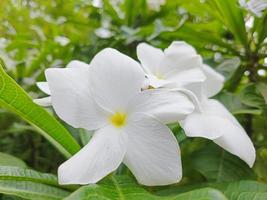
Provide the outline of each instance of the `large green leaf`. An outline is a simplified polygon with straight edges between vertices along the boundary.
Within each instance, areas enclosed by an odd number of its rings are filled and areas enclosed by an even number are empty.
[[[209,200],[226,200],[223,194],[217,190],[209,188],[204,188],[173,196],[157,196],[150,193],[140,186],[137,185],[134,181],[129,178],[125,176],[111,176],[100,182],[99,184],[84,186],[79,189],[66,198],[64,200],[86,200],[90,199],[105,200],[144,200],[142,199],[151,200]]]
[[[28,166],[24,163],[26,162],[24,162],[18,158],[15,157],[11,155],[0,152],[0,166],[15,166],[25,168]]]
[[[56,176],[51,174],[43,173],[38,172],[30,169],[16,167],[6,166],[0,166],[0,193],[13,195],[28,199],[52,200],[57,199],[61,199],[66,196],[70,193],[68,189],[62,188],[58,185]]]
[[[22,88],[10,77],[6,74],[3,68],[3,63],[0,59],[0,105],[14,112],[36,128],[41,134],[45,137],[66,156],[68,157],[77,152],[80,148],[78,144],[67,130],[53,117],[45,110],[41,107],[35,104],[32,100]]]
[[[39,200],[60,200],[65,197],[69,194],[69,192],[65,190],[40,183],[35,183],[27,181],[2,180],[0,180],[0,193],[18,196],[24,198],[22,199]]]
[[[253,171],[242,161],[236,157],[229,153],[225,151],[221,148],[215,145],[209,145],[193,154],[192,163],[194,169],[200,172],[207,180],[212,181],[222,182],[229,181],[234,181],[244,179],[253,179],[254,177]]]
[[[30,169],[12,166],[0,166],[0,180],[15,180],[20,181],[18,180],[24,181],[28,181],[41,183],[53,186],[58,186],[57,179],[58,178],[54,175],[53,174],[41,173]]]

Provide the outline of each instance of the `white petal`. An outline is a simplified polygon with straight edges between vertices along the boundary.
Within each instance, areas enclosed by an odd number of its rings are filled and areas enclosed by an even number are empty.
[[[254,163],[256,158],[256,154],[255,149],[251,140],[246,133],[244,129],[237,126],[235,126],[235,130],[234,131],[234,127],[232,124],[232,131],[227,132],[227,130],[224,135],[214,140],[214,142],[229,152],[237,156],[243,160],[251,167],[252,167]]]
[[[76,68],[79,67],[83,67],[88,68],[89,66],[90,65],[86,63],[81,61],[75,60],[74,60],[70,62],[65,66],[68,68],[74,68],[72,67]]]
[[[94,130],[98,128],[103,127],[107,122],[107,116],[105,112],[95,103],[90,93],[89,74],[89,69],[80,67],[78,68],[55,68],[47,69],[45,73],[51,92],[52,104],[55,111],[60,118],[69,124],[76,128],[84,128],[90,130]]]
[[[97,130],[88,144],[72,157],[61,165],[58,170],[58,176],[60,184],[84,184],[95,183],[113,171],[116,170],[122,161],[126,151],[127,141],[127,135],[120,131],[124,129],[117,129],[111,126],[107,126],[98,130]]]
[[[185,132],[188,137],[203,137],[209,139],[215,139],[221,136],[227,132],[232,132],[236,131],[235,127],[236,127],[234,124],[234,129],[231,127],[233,127],[233,123],[229,120],[222,117],[218,117],[215,115],[211,115],[204,113],[200,113],[196,112],[188,116],[185,120],[180,122],[181,125]]]
[[[172,42],[170,46],[164,50],[164,53],[167,55],[195,55],[197,54],[196,50],[192,46],[187,43],[183,41],[176,41]]]
[[[164,74],[172,74],[173,69],[174,70],[181,70],[179,71],[187,70],[191,68],[201,68],[202,64],[202,58],[198,55],[193,47],[188,44],[184,42],[173,42],[168,48],[164,50],[165,55],[164,59],[161,64],[161,72]]]
[[[148,113],[158,118],[161,122],[166,123],[177,122],[177,121],[185,118],[188,114],[192,113],[194,109],[194,105],[184,93],[177,91],[166,89],[155,89],[151,90],[146,90],[141,92],[134,98],[132,100],[129,106],[132,112],[141,112]]]
[[[185,121],[181,123],[185,131],[186,135],[193,137],[197,137],[197,136],[211,139],[226,150],[235,155],[239,157],[243,160],[250,166],[252,166],[255,160],[255,149],[250,139],[247,135],[245,131],[239,123],[234,117],[222,104],[215,100],[207,100],[202,102],[202,113],[195,113],[188,116]]]
[[[208,98],[213,96],[220,92],[223,87],[224,81],[225,80],[223,76],[207,65],[203,65],[203,69],[206,77],[206,79],[203,85],[203,90],[205,94]]]
[[[148,44],[144,43],[140,43],[137,47],[137,56],[142,65],[142,66],[147,74],[152,74],[157,72],[158,70],[159,65],[163,59],[164,58],[164,54],[162,50],[158,48],[156,48]]]
[[[160,79],[159,80],[156,76],[152,75],[147,75],[148,81],[149,79],[148,84],[154,88],[161,88],[165,87],[168,88],[168,85],[172,84],[172,82],[166,80]]]
[[[51,97],[43,97],[45,98],[34,99],[33,102],[41,106],[47,107],[52,106]]]
[[[51,95],[51,91],[50,90],[47,82],[37,82],[36,84],[39,89],[46,94]]]
[[[182,174],[182,170],[179,146],[174,136],[168,128],[156,119],[144,114],[137,114],[129,123],[129,127],[126,127],[126,131],[128,135],[128,146],[124,161],[123,161],[128,167],[137,179],[139,183],[147,186],[164,185],[175,183],[181,180]]]
[[[91,73],[90,77],[92,86],[92,91],[96,102],[113,112],[124,111],[130,99],[139,92],[140,92],[142,87],[145,80],[145,75],[138,63],[129,57],[121,53],[114,49],[108,48],[98,53],[93,59],[90,65]]]
[[[193,83],[197,83],[199,85],[206,80],[206,77],[202,69],[197,67],[195,68],[190,68],[189,64],[188,67],[189,68],[184,70],[180,69],[176,69],[172,71],[166,75],[166,79],[171,82],[176,83],[176,86],[181,87],[185,87]]]

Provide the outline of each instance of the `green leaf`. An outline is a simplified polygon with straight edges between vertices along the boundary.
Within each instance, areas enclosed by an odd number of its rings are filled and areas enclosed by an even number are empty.
[[[191,26],[187,24],[184,24],[184,25],[174,32],[167,32],[167,33],[163,35],[165,39],[169,39],[171,37],[176,38],[180,38],[189,42],[190,43],[197,43],[195,44],[196,46],[199,42],[200,44],[198,45],[203,47],[203,44],[209,43],[215,45],[225,48],[229,51],[236,55],[240,55],[239,54],[232,45],[225,42],[219,37],[213,33],[209,31],[200,30],[196,30],[194,27],[194,25]]]
[[[69,194],[69,192],[62,189],[57,188],[47,185],[39,183],[35,183],[26,181],[22,181],[4,180],[5,181],[0,180],[0,193],[6,194],[13,195],[24,198],[24,199],[37,200],[60,200],[65,197]]]
[[[256,181],[252,181],[244,180],[243,181],[233,182],[227,182],[221,183],[215,182],[211,182],[199,184],[192,184],[184,186],[172,186],[169,188],[157,191],[157,194],[162,195],[174,195],[172,196],[179,194],[183,192],[183,194],[190,192],[193,188],[193,191],[197,191],[196,189],[197,187],[200,192],[200,188],[206,189],[207,187],[216,189],[222,192],[226,198],[228,200],[266,200],[267,186],[267,184],[261,183]],[[217,198],[214,198],[214,200],[217,200]],[[247,197],[252,197],[250,198]]]
[[[221,148],[216,145],[211,144],[205,147],[196,152],[193,156],[192,161],[193,168],[198,171],[209,181],[215,181],[219,182],[234,181],[244,179],[253,179],[254,175],[253,171],[249,168],[247,164],[242,161],[235,156],[225,151]]]
[[[247,36],[244,19],[241,8],[238,5],[237,1],[235,0],[208,0],[207,2],[210,6],[210,12],[219,20],[224,23],[224,24],[234,35],[246,48],[248,45]]]
[[[266,108],[266,102],[263,95],[266,95],[266,90],[265,92],[266,87],[264,87],[264,84],[260,84],[259,88],[257,84],[249,84],[241,91],[240,96],[242,103],[244,103],[246,105],[258,108]]]
[[[24,161],[20,160],[20,159],[15,157],[11,155],[0,152],[0,166],[16,166],[18,167],[27,168],[27,166]]]
[[[51,174],[37,172],[37,171],[25,168],[18,167],[12,166],[0,166],[0,180],[15,180],[19,181],[19,180],[35,182],[41,183],[53,186],[59,186],[57,181],[57,177],[55,175]]]
[[[231,113],[236,114],[250,114],[259,115],[263,112],[258,108],[256,108],[248,106],[243,104],[241,100],[240,95],[236,95],[228,92],[221,92],[220,94],[216,96],[217,99],[224,104]]]
[[[223,194],[217,190],[209,188],[205,188],[198,190],[196,190],[181,194],[173,196],[157,196],[150,193],[140,186],[139,186],[132,180],[128,177],[124,176],[111,176],[95,185],[91,185],[83,186],[63,200],[86,200],[90,199],[105,200],[144,200],[142,199],[151,200],[215,200],[213,199],[220,200],[226,200]]]
[[[234,73],[237,69],[240,64],[240,59],[237,57],[236,57],[229,59],[225,60],[216,67],[216,70],[223,74],[227,81],[229,79],[233,76]]]
[[[35,104],[32,100],[22,88],[10,77],[6,74],[3,68],[4,64],[0,59],[0,105],[12,111],[21,117],[33,126],[46,138],[56,147],[67,157],[68,157],[77,152],[80,148],[78,144],[67,130],[53,117],[45,110],[41,107]]]
[[[229,200],[266,200],[267,186],[267,184],[261,183],[254,181],[239,181],[241,182],[230,183],[226,188],[224,192],[224,193]],[[253,198],[248,198],[248,197],[252,197]]]
[[[33,170],[24,168],[14,167],[0,166],[0,193],[18,196],[24,198],[29,199],[52,200],[57,199],[61,199],[69,194],[69,190],[65,189],[58,185],[56,176],[51,174],[43,173],[38,172]]]

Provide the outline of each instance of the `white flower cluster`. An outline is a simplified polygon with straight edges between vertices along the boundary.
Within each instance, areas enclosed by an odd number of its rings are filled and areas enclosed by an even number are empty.
[[[178,121],[188,137],[202,137],[212,140],[226,150],[242,159],[251,167],[255,160],[255,149],[250,139],[240,124],[222,104],[216,100],[210,98],[219,92],[223,88],[224,77],[205,64],[192,46],[184,42],[175,41],[164,51],[144,43],[139,44],[137,48],[137,55],[140,63],[114,49],[108,48],[101,51],[93,58],[90,64],[77,61],[70,62],[66,68],[50,68],[45,71],[47,82],[38,83],[39,88],[50,96],[42,99],[36,99],[35,102],[44,106],[51,106],[62,120],[76,128],[82,128],[96,131],[88,144],[72,157],[61,165],[58,170],[59,184],[84,184],[95,183],[118,168],[121,163],[125,164],[132,172],[140,184],[151,186],[172,184],[181,180],[182,174],[181,156],[178,142],[166,124]]]

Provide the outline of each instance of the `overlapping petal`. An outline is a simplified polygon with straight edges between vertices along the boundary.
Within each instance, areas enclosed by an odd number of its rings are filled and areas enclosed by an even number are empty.
[[[186,94],[178,90],[160,89],[153,89],[151,90],[146,90],[141,92],[132,99],[129,106],[129,112],[142,112],[147,113],[158,118],[161,122],[165,123],[169,123],[184,119],[188,114],[192,113],[194,109],[194,105],[189,99]]]
[[[51,95],[51,90],[50,92],[49,86],[47,82],[37,82],[36,84],[39,89],[46,94]]]
[[[162,61],[165,55],[161,49],[157,48],[154,47],[145,43],[140,43],[137,47],[137,56],[140,61],[142,65],[142,66],[147,74],[152,74],[157,72],[159,67],[159,65]]]
[[[220,92],[223,87],[224,81],[225,80],[223,76],[207,65],[204,64],[203,67],[204,72],[206,77],[206,79],[203,84],[203,91],[205,96],[208,97],[208,98],[213,96]]]
[[[128,135],[128,141],[129,141],[126,154],[123,162],[125,163],[137,179],[140,184],[151,186],[158,185],[165,185],[175,183],[179,181],[182,176],[182,172],[180,152],[178,144],[176,139],[169,129],[163,124],[159,121],[151,116],[144,114],[140,113],[131,117],[129,125],[124,129]]]
[[[35,99],[34,98],[33,102],[41,106],[48,107],[52,105],[51,98],[50,96],[47,97]],[[50,90],[47,82],[37,82],[37,84],[36,84],[39,89],[46,94],[51,95],[51,91]]]
[[[90,130],[94,130],[102,127],[106,124],[107,114],[105,111],[96,104],[90,92],[89,73],[89,69],[85,67],[80,67],[78,68],[63,68],[65,69],[55,68],[47,69],[45,73],[49,86],[51,93],[52,104],[55,111],[60,118],[69,124],[76,128],[84,128]]]
[[[81,150],[68,160],[61,165],[58,170],[59,184],[84,184],[95,183],[113,171],[116,170],[122,161],[126,151],[127,143],[127,135],[121,132],[123,129],[117,129],[112,126],[107,126],[96,131],[89,143]]]
[[[197,112],[188,116],[181,124],[184,129],[187,136],[192,137],[202,137],[206,138],[211,139],[216,143],[231,153],[239,157],[243,160],[250,166],[252,166],[255,160],[255,149],[252,142],[242,127],[238,122],[231,114],[222,104],[215,100],[210,100],[202,101],[202,112]]]
[[[145,75],[138,63],[129,57],[121,53],[114,49],[108,48],[98,53],[93,59],[90,65],[91,72],[90,81],[93,95],[97,103],[98,103],[113,112],[124,111],[127,105],[131,98],[141,91],[141,89],[145,80]]]
[[[170,87],[170,85],[178,87],[182,87],[188,84],[198,82],[203,82],[206,78],[202,69],[202,58],[198,55],[193,47],[184,42],[179,42],[177,41],[172,43],[169,47],[162,52],[161,50],[144,43],[140,44],[137,49],[137,54],[140,61],[147,74],[149,80],[152,87],[156,88],[163,87]]]
[[[41,106],[46,107],[52,106],[51,97],[50,96],[48,97],[41,98],[35,99],[34,98],[33,102]]]

